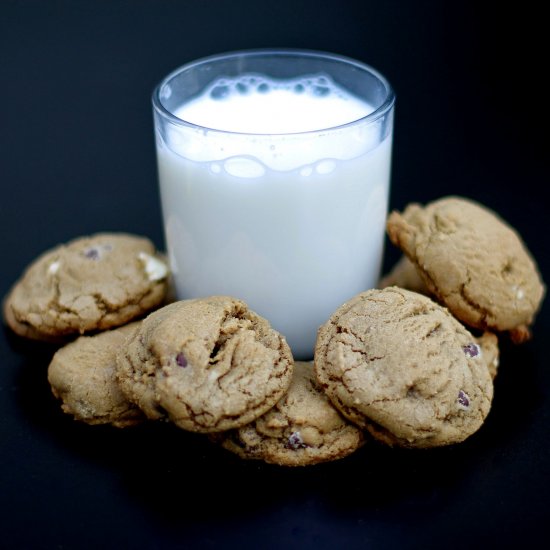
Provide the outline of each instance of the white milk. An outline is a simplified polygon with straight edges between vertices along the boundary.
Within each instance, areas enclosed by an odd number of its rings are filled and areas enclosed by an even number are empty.
[[[322,76],[282,82],[251,75],[232,81],[218,81],[194,101],[182,106],[175,114],[181,119],[203,128],[175,124],[157,140],[159,177],[168,251],[179,298],[226,294],[241,298],[286,337],[296,358],[312,358],[317,329],[339,305],[359,292],[375,286],[381,265],[390,171],[391,135],[381,137],[378,124],[357,124],[327,131],[312,130],[332,128],[358,120],[371,112],[373,107],[347,94]]]

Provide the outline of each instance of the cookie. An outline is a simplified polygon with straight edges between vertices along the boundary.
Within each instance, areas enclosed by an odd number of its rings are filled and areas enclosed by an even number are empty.
[[[488,332],[484,332],[480,337],[476,338],[476,344],[480,347],[482,360],[484,361],[489,371],[490,376],[494,380],[497,374],[500,361],[500,353],[497,336],[493,333]]]
[[[471,327],[509,333],[513,341],[522,342],[530,337],[530,327],[541,304],[545,291],[536,263],[516,231],[494,213],[475,202],[460,197],[448,197],[433,202],[423,207],[417,204],[410,204],[403,213],[392,211],[387,222],[387,231],[392,242],[400,247],[417,268],[429,291],[459,319]]]
[[[64,345],[67,341],[67,336],[65,335],[46,334],[39,331],[27,323],[19,323],[15,316],[12,307],[9,305],[10,293],[2,300],[2,310],[4,322],[13,332],[19,336],[29,339],[59,345]]]
[[[319,330],[315,352],[315,372],[318,381],[333,403],[345,416],[380,440],[390,445],[415,448],[426,448],[459,443],[477,431],[489,412],[493,394],[493,383],[480,347],[470,333],[444,308],[427,297],[396,287],[390,287],[382,290],[374,289],[360,294],[341,306]]]
[[[287,466],[305,466],[339,459],[349,455],[364,443],[364,432],[344,418],[331,403],[315,380],[312,363],[295,362],[292,382],[287,393],[275,406],[262,416],[246,426],[214,435],[213,440],[242,458],[262,460],[268,463]]]
[[[127,338],[137,330],[139,321],[108,331],[102,332],[93,336],[82,336],[61,348],[55,353],[48,368],[48,379],[54,396],[62,401],[62,410],[77,420],[90,424],[111,424],[117,427],[125,427],[138,424],[146,418],[139,409],[127,400],[120,390],[116,378],[116,354]]]
[[[430,294],[425,282],[414,264],[404,255],[400,259],[394,266],[388,274],[381,278],[378,285],[379,288],[385,288],[391,286],[396,286],[426,295]]]
[[[432,296],[431,295],[424,281],[420,275],[415,265],[404,254],[394,266],[391,271],[380,280],[379,284],[379,288],[386,288],[390,286],[396,286],[402,288],[428,296]],[[485,331],[480,337],[476,338],[477,345],[480,345],[483,351],[483,358],[493,379],[496,377],[499,360],[499,349],[497,336],[491,332]]]
[[[126,234],[102,234],[79,238],[44,253],[29,266],[4,301],[4,320],[13,331],[22,336],[42,340],[54,340],[98,330],[104,330],[122,325],[140,316],[161,304],[166,294],[168,270],[167,265],[157,258],[154,246],[148,239]]]
[[[291,382],[293,361],[290,349],[284,338],[270,326],[267,321],[250,310],[244,302],[230,297],[214,296],[209,298],[180,301],[166,306],[149,315],[125,348],[120,350],[117,359],[119,383],[124,393],[152,419],[167,417],[178,426],[186,430],[205,433],[227,430],[247,424],[267,411],[283,396]]]

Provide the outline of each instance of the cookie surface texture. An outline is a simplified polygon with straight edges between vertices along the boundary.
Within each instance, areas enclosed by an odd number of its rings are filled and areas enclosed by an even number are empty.
[[[71,415],[77,420],[92,424],[111,424],[117,427],[127,427],[141,422],[146,418],[138,408],[127,400],[119,388],[116,379],[116,354],[127,338],[137,330],[140,322],[137,322],[92,336],[82,336],[61,348],[55,353],[48,368],[48,379],[54,395],[62,401],[62,408],[64,412]]]
[[[166,264],[157,258],[154,246],[148,239],[127,234],[113,234],[105,233],[76,239],[65,245],[61,245],[43,254],[33,262],[14,286],[4,302],[4,317],[7,324],[19,335],[31,338],[49,340],[59,337],[107,329],[122,325],[158,306],[163,300],[166,292],[168,271]]]
[[[513,340],[519,342],[529,339],[531,325],[543,299],[545,288],[534,260],[516,231],[491,211],[472,201],[457,197],[448,197],[433,202],[423,207],[417,204],[410,204],[403,213],[392,212],[388,218],[387,229],[391,241],[402,249],[418,269],[428,288],[457,318],[472,327],[497,331],[509,331]]]
[[[349,455],[364,443],[364,432],[345,419],[335,408],[315,381],[312,363],[295,362],[293,380],[287,393],[273,408],[252,423],[235,430],[217,434],[215,439],[226,449],[245,459],[258,459],[269,463],[286,466],[304,466],[339,459]]]
[[[500,350],[497,336],[493,333],[488,332],[484,332],[480,337],[476,338],[476,342],[480,348],[482,353],[482,357],[489,371],[490,375],[493,380],[496,378],[500,361]]]
[[[285,339],[269,325],[267,321],[253,312],[240,300],[223,296],[214,296],[208,298],[176,302],[152,313],[143,322],[140,329],[117,357],[119,383],[125,394],[142,409],[149,418],[156,419],[166,417],[185,430],[207,433],[226,430],[247,424],[267,411],[283,396],[291,382],[293,366],[291,351]]]
[[[478,430],[489,412],[493,394],[492,380],[480,346],[473,337],[448,311],[425,296],[395,287],[382,290],[371,290],[358,295],[340,307],[319,331],[315,353],[315,371],[318,381],[336,407],[347,417],[361,427],[365,428],[376,438],[388,444],[406,447],[427,448],[461,442]]]
[[[380,288],[385,288],[391,286],[396,286],[422,294],[429,295],[430,293],[423,278],[418,272],[417,267],[404,254],[390,271],[383,277],[381,279],[378,286]]]

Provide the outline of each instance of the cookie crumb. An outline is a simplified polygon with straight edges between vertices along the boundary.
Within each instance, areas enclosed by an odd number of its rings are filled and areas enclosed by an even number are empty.
[[[458,399],[457,399],[459,406],[465,410],[469,408],[470,404],[470,399],[468,395],[462,390],[460,390],[458,394]]]
[[[481,352],[481,350],[480,346],[474,343],[469,343],[468,345],[464,346],[463,345],[463,350],[466,355],[470,357],[476,357],[480,356]]]

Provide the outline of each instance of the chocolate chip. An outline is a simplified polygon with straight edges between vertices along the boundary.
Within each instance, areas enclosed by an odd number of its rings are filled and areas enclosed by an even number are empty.
[[[176,363],[181,367],[186,367],[188,363],[186,358],[184,354],[181,352],[177,354],[176,359]]]
[[[98,260],[100,256],[100,251],[96,248],[93,247],[88,249],[84,252],[84,256],[89,259],[96,260]]]
[[[299,432],[294,432],[289,436],[287,444],[284,446],[287,448],[295,450],[307,447],[307,446],[303,441]]]
[[[470,404],[470,400],[468,395],[462,390],[460,390],[458,394],[458,398],[457,400],[459,404],[460,405],[465,408],[468,408]]]
[[[101,245],[91,247],[85,250],[82,254],[87,258],[93,260],[97,260],[101,259],[102,253],[112,251],[113,247],[110,243],[106,243]]]
[[[480,352],[480,348],[477,344],[473,343],[463,346],[463,350],[466,355],[470,357],[474,357],[478,356]]]

